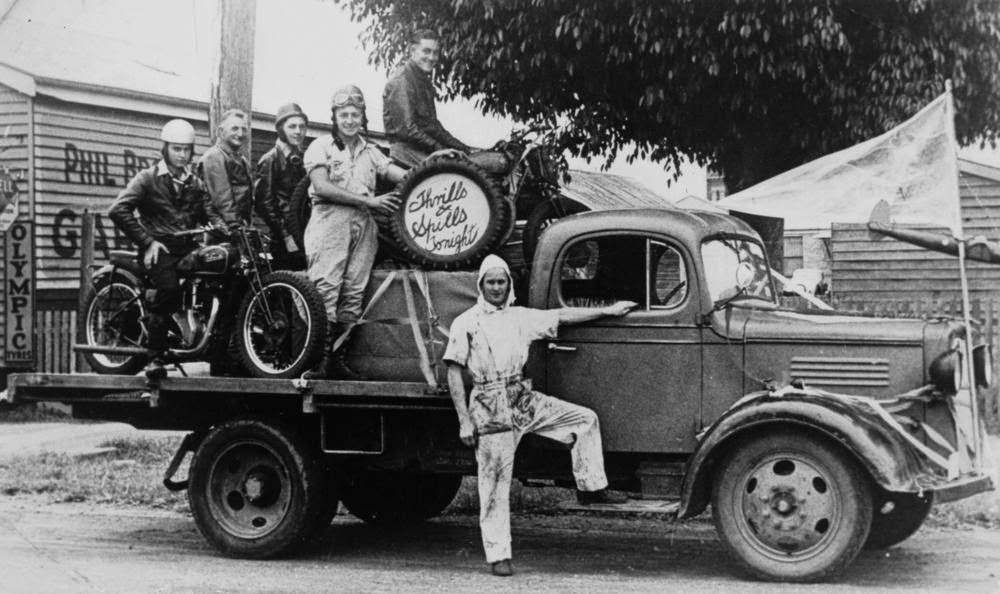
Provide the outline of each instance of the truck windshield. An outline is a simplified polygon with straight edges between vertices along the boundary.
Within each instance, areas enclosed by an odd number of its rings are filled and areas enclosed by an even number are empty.
[[[770,275],[761,245],[750,240],[731,238],[714,238],[703,243],[702,254],[709,292],[714,305],[724,300],[759,299],[774,303],[774,295]],[[742,262],[748,263],[753,271],[753,276],[746,288],[741,291],[737,279],[737,270]]]

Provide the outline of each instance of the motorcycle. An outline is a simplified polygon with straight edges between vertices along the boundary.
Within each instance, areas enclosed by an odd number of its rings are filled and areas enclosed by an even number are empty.
[[[401,207],[390,216],[377,215],[383,255],[431,269],[451,269],[475,267],[485,254],[497,251],[510,237],[520,213],[546,215],[536,227],[560,215],[584,209],[561,195],[559,189],[560,171],[566,167],[555,158],[555,135],[550,126],[534,125],[515,130],[509,139],[498,142],[492,149],[457,158],[450,150],[430,155],[426,160],[411,169],[396,190],[401,199]],[[310,182],[305,177],[290,196],[287,225],[300,246],[311,211],[308,193]],[[524,249],[528,262],[541,229],[531,232],[526,228]],[[378,186],[376,194],[392,191],[391,187]]]
[[[325,342],[326,314],[323,299],[312,282],[300,273],[272,269],[267,238],[250,225],[232,228],[227,241],[213,242],[220,231],[209,227],[175,233],[176,237],[202,236],[198,248],[178,262],[183,306],[171,316],[165,364],[193,361],[231,362],[234,357],[252,377],[294,379],[318,362]],[[135,252],[111,250],[109,263],[94,270],[80,314],[83,343],[76,346],[96,373],[104,374],[133,374],[143,369],[149,358],[146,345],[147,293],[153,289]]]

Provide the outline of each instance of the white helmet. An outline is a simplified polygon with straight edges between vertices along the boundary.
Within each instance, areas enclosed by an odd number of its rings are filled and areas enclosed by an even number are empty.
[[[165,124],[161,131],[160,138],[164,143],[189,144],[195,144],[195,131],[192,125],[188,122],[182,119],[173,119]]]

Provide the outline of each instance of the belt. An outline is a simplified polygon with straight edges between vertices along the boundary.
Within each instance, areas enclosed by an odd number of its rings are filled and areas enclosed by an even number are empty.
[[[474,382],[474,387],[484,391],[493,388],[505,387],[515,385],[521,383],[523,380],[521,374],[513,375],[486,382]]]

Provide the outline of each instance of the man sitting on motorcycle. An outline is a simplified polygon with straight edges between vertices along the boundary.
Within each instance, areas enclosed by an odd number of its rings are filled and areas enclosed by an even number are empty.
[[[137,245],[141,263],[154,290],[148,305],[148,314],[145,320],[148,334],[146,347],[151,358],[145,373],[151,380],[166,376],[163,357],[167,349],[167,334],[170,315],[179,309],[181,295],[177,267],[181,259],[198,247],[193,236],[176,237],[177,232],[190,230],[207,223],[224,229],[226,223],[209,199],[204,183],[193,174],[190,165],[194,151],[195,129],[186,120],[176,119],[168,122],[161,131],[162,159],[155,165],[139,172],[113,202],[108,215],[125,236]]]
[[[383,93],[383,121],[386,133],[391,140],[390,157],[406,167],[414,167],[428,157],[438,154],[453,156],[464,156],[490,173],[505,173],[511,164],[502,154],[492,151],[485,151],[467,145],[448,132],[437,118],[435,105],[436,95],[432,79],[433,71],[438,62],[440,54],[440,42],[437,34],[427,29],[415,31],[411,37],[409,60],[390,74]]]

